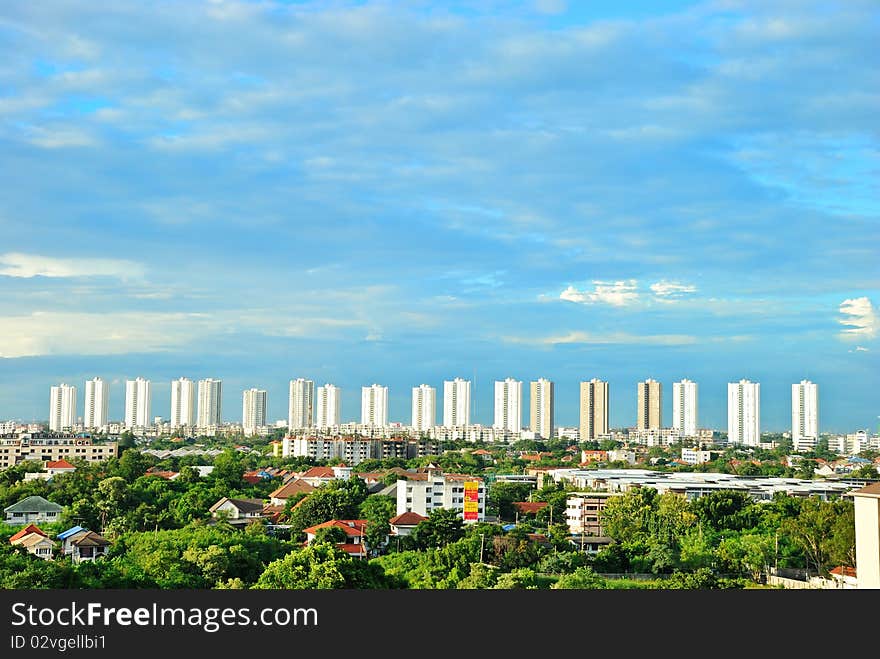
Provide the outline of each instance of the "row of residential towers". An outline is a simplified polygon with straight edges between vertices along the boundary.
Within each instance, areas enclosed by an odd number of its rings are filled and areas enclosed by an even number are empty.
[[[222,381],[210,378],[199,380],[197,387],[188,377],[171,381],[170,428],[219,426],[222,421]],[[314,427],[325,429],[341,425],[341,389],[329,383],[315,389],[314,381],[300,378],[290,381],[288,427],[294,429]],[[728,384],[728,442],[755,446],[760,440],[760,384],[743,380]],[[580,382],[579,407],[580,416],[579,437],[583,440],[597,439],[609,433],[609,383],[598,379]],[[792,439],[818,438],[818,386],[805,380],[792,385]],[[494,428],[516,432],[521,430],[523,383],[511,377],[494,384]],[[530,383],[529,429],[545,439],[554,435],[554,382],[541,378]],[[673,427],[681,437],[695,437],[698,427],[698,384],[687,379],[673,383]],[[443,426],[450,428],[469,426],[471,422],[471,382],[460,378],[443,382]],[[660,430],[662,426],[662,384],[652,379],[637,383],[637,429],[641,431]],[[126,381],[125,428],[150,426],[151,381],[139,377]],[[108,383],[99,377],[85,383],[84,427],[88,429],[102,428],[108,423]],[[76,387],[63,384],[51,388],[49,430],[56,431],[74,426],[76,413]],[[388,426],[388,387],[374,384],[362,388],[361,423],[372,426]],[[423,384],[412,388],[412,429],[425,432],[436,425],[436,392],[434,387]],[[267,390],[252,388],[243,392],[242,424],[246,433],[267,425]]]

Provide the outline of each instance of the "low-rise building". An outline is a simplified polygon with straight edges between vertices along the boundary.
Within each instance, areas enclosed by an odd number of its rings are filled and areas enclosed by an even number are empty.
[[[80,459],[89,462],[99,462],[117,456],[117,442],[93,444],[91,437],[79,437],[74,435],[51,433],[28,433],[15,436],[0,436],[0,469],[8,468],[27,460],[34,460],[42,462],[54,462]]]
[[[336,544],[337,547],[353,557],[365,559],[368,555],[368,548],[365,542],[365,530],[370,521],[361,519],[351,520],[338,520],[334,519],[302,530],[307,536],[306,544],[311,544],[315,540],[318,530],[326,528],[339,528],[346,534],[346,541]]]
[[[75,526],[57,535],[62,544],[61,555],[69,557],[75,564],[86,561],[93,561],[106,555],[111,545],[110,541],[105,538],[98,533],[79,526]]]
[[[209,511],[213,518],[225,517],[229,521],[233,523],[246,523],[262,517],[262,513],[265,505],[262,499],[236,499],[224,497],[210,507]]]
[[[26,549],[30,553],[44,560],[51,560],[54,554],[55,544],[39,527],[33,524],[29,524],[8,539],[12,546],[20,546]]]
[[[605,536],[601,518],[602,512],[606,506],[609,499],[616,495],[611,493],[595,492],[588,493],[574,493],[566,499],[566,522],[571,534],[590,536]]]
[[[486,489],[482,479],[474,476],[455,474],[445,474],[438,470],[432,470],[425,473],[412,474],[405,480],[397,480],[397,515],[409,512],[415,512],[423,516],[429,516],[434,509],[441,508],[456,510],[461,512],[466,523],[485,520],[485,505]],[[469,514],[465,514],[466,487],[469,492],[476,492],[475,499],[476,509]]]
[[[5,508],[4,511],[6,523],[13,525],[23,525],[41,522],[49,523],[58,521],[64,507],[35,494]]]
[[[391,535],[396,536],[406,536],[411,535],[419,523],[428,518],[413,512],[405,512],[390,519],[389,524],[391,531]]]
[[[717,457],[717,452],[693,448],[681,448],[681,460],[685,463],[691,465],[703,464],[710,462]]]

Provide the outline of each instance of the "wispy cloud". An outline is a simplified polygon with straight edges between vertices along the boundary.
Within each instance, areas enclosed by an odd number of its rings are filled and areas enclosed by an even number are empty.
[[[597,280],[593,280],[594,287],[593,291],[580,290],[570,285],[560,294],[559,299],[577,303],[588,304],[602,303],[617,306],[625,306],[638,302],[637,283],[635,279],[610,282]]]
[[[697,343],[697,337],[690,335],[673,334],[665,335],[637,335],[625,333],[594,334],[581,331],[573,331],[565,334],[542,337],[527,337],[507,336],[503,337],[504,342],[519,344],[543,345],[547,346],[571,344],[591,344],[595,345],[610,344],[678,345],[685,345]]]
[[[838,321],[848,327],[840,332],[842,337],[863,338],[874,338],[877,333],[878,321],[876,312],[871,301],[866,297],[843,300],[838,309],[845,317]]]
[[[0,276],[23,278],[30,278],[39,276],[54,278],[87,277],[101,276],[123,279],[135,279],[144,277],[144,266],[136,262],[126,260],[85,258],[61,258],[12,252],[0,255]]]
[[[687,295],[696,293],[697,289],[695,285],[690,285],[673,282],[661,281],[650,285],[650,289],[654,294],[657,300],[663,302],[672,302],[680,299]]]

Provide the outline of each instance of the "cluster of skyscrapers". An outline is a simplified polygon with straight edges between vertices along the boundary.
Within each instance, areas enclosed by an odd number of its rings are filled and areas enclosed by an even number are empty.
[[[469,427],[472,423],[472,382],[461,378],[443,382],[442,424],[437,424],[436,388],[424,383],[412,388],[411,429],[421,433],[439,425],[448,428]],[[180,378],[171,382],[170,425],[172,429],[217,427],[222,423],[222,381],[210,378],[199,380],[196,386],[191,379]],[[341,426],[341,389],[331,383],[316,387],[313,380],[298,378],[289,382],[288,427],[291,431],[310,428],[326,430]],[[745,379],[728,385],[728,443],[756,445],[760,442],[760,384]],[[593,440],[609,436],[609,382],[594,378],[580,383],[579,400],[579,440]],[[818,386],[804,379],[791,387],[793,441],[818,438]],[[493,428],[516,433],[522,430],[523,382],[512,378],[494,382],[494,415]],[[551,438],[555,435],[555,387],[552,381],[540,378],[530,382],[529,429],[536,437]],[[698,384],[687,379],[673,383],[672,420],[671,428],[679,438],[698,436]],[[663,389],[661,383],[650,378],[637,383],[637,432],[663,431]],[[151,381],[139,377],[126,383],[124,424],[126,428],[147,427],[151,422]],[[108,384],[100,377],[85,383],[84,429],[100,429],[108,424]],[[65,384],[51,387],[49,427],[52,432],[74,427],[76,412],[76,387]],[[361,388],[361,425],[374,427],[388,427],[388,387],[374,384]],[[247,434],[267,425],[267,391],[251,387],[242,394],[242,427]]]

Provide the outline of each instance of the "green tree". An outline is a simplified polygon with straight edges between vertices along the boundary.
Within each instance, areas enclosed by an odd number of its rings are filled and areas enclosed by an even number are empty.
[[[339,544],[347,542],[348,537],[344,530],[337,526],[321,527],[315,531],[314,543],[322,543]]]
[[[393,587],[393,582],[385,578],[384,571],[378,563],[368,562],[351,558],[343,551],[328,543],[316,543],[290,553],[286,556],[269,564],[259,578],[253,588],[258,589],[333,589],[356,588],[382,588]]]
[[[560,576],[558,580],[551,586],[551,589],[575,589],[584,590],[603,589],[607,588],[607,583],[605,579],[600,576],[588,566],[577,567],[574,572]]]
[[[372,550],[377,550],[384,546],[388,539],[390,532],[389,520],[396,515],[396,500],[388,495],[375,495],[369,496],[361,503],[359,511],[359,518],[368,520],[369,523],[366,528],[366,538],[367,546]]]
[[[211,474],[212,477],[216,482],[229,490],[241,487],[243,483],[243,475],[245,470],[240,453],[232,449],[228,449],[214,458],[214,469]]]
[[[831,547],[828,540],[833,537],[838,513],[834,506],[815,497],[808,497],[802,501],[797,517],[785,519],[781,526],[781,531],[790,537],[795,544],[799,546],[819,574],[826,574],[830,557]]]
[[[437,508],[430,512],[429,517],[418,524],[412,533],[413,541],[417,547],[425,549],[431,547],[443,547],[458,540],[464,536],[463,521],[458,512],[452,509]]]

